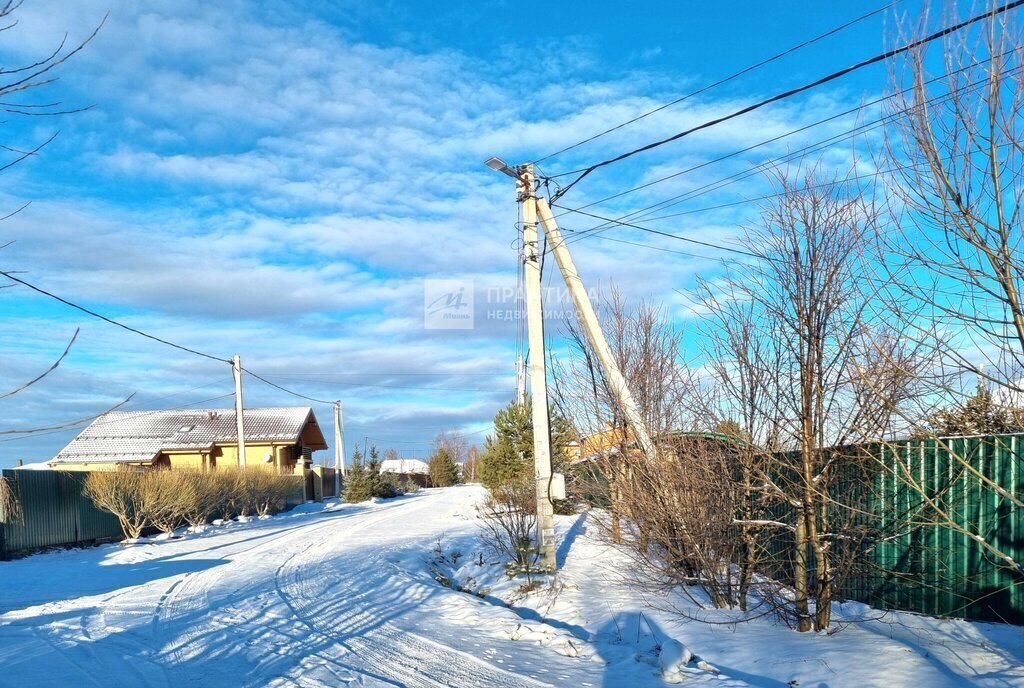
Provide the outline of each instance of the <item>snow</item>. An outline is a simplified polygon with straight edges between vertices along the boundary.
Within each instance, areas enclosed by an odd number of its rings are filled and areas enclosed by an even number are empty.
[[[47,462],[34,462],[28,463],[15,467],[16,470],[52,470],[52,466]]]
[[[675,639],[669,638],[662,643],[659,655],[659,666],[662,678],[668,683],[678,683],[682,682],[685,669],[692,659],[692,654],[687,647]]]
[[[613,688],[664,686],[667,678],[698,686],[903,686],[1024,686],[1024,628],[872,612],[861,605],[836,605],[840,632],[830,635],[797,634],[764,618],[736,625],[737,612],[702,611],[677,591],[641,590],[627,576],[627,556],[601,542],[589,516],[558,517],[560,572],[527,592],[524,578],[506,579],[502,561],[482,550],[475,504],[484,492],[476,486],[426,490],[376,504],[309,504],[270,519],[214,525],[167,540],[143,539],[133,546],[112,545],[42,554],[0,565],[0,686],[339,686],[606,686]],[[689,620],[668,609],[673,606],[716,623],[712,625]]]
[[[383,473],[414,474],[429,474],[429,467],[427,463],[421,460],[415,459],[386,459],[381,462],[379,471]]]

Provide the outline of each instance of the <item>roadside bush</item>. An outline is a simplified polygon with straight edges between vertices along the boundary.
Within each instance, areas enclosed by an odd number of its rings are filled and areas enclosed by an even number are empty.
[[[143,472],[112,471],[91,473],[86,479],[85,492],[97,507],[113,514],[117,517],[126,538],[137,539],[147,525],[169,534],[185,523],[194,526],[205,524],[213,513],[218,513],[226,520],[236,515],[269,515],[282,509],[293,486],[293,478],[259,468],[239,469],[232,466],[211,471],[183,470],[158,470]]]
[[[250,493],[254,500],[253,507],[256,513],[261,517],[270,515],[279,512],[285,505],[288,492],[294,479],[287,476],[263,470],[255,469],[250,472],[248,477],[251,482]]]
[[[143,474],[139,486],[141,491],[140,504],[144,521],[164,533],[171,533],[185,521],[184,516],[194,498],[191,492],[194,484],[181,473],[167,469],[147,472]]]
[[[485,545],[498,556],[507,558],[519,569],[528,569],[534,565],[537,557],[533,542],[533,535],[536,523],[535,494],[532,485],[521,485],[508,485],[500,489],[491,490],[482,504],[477,507],[483,522],[483,540]]]
[[[21,505],[15,489],[12,485],[15,481],[9,478],[4,477],[0,477],[0,513],[6,521],[16,521],[20,519],[21,513]]]
[[[346,478],[343,496],[344,501],[351,503],[363,502],[375,498],[387,499],[399,496],[408,492],[397,476],[391,473],[380,473],[379,462],[372,458],[367,465],[357,464],[353,467]]]
[[[147,523],[142,494],[142,483],[145,473],[119,470],[90,473],[85,482],[84,491],[97,507],[112,514],[117,518],[125,537],[129,539],[137,539]]]
[[[206,524],[210,516],[218,509],[221,498],[219,486],[214,473],[193,470],[179,472],[182,481],[188,485],[183,497],[183,519],[189,526],[196,527]]]

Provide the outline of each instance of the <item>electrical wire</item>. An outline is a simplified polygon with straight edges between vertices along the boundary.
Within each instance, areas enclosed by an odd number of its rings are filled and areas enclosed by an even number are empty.
[[[782,194],[767,194],[759,197],[705,207],[665,215],[649,216],[652,211],[665,209],[721,189],[737,182],[762,173],[764,169],[819,151],[839,141],[882,127],[889,121],[908,111],[906,108],[790,152],[785,155],[764,161],[747,170],[743,170],[669,198],[632,211],[615,219],[578,232],[567,244],[611,228],[619,220],[632,219],[656,220],[709,211],[776,197]],[[727,158],[750,149],[743,149],[634,188],[585,205],[577,209],[567,209],[556,217],[596,205],[612,199]],[[965,89],[985,84],[987,79],[981,79],[950,92],[929,99],[921,104],[927,106],[937,104],[950,99]],[[909,166],[894,166],[876,172],[850,177],[849,181],[874,176],[881,173],[907,168]],[[1009,75],[1024,70],[1024,65],[999,71],[999,75]],[[945,78],[961,70],[957,70],[931,79],[927,83]],[[868,104],[874,104],[899,95],[894,94]],[[804,188],[815,188],[815,184]],[[839,115],[849,114],[852,110]]]
[[[256,379],[261,381],[270,386],[293,396],[307,400],[315,403],[328,404],[333,404],[336,400],[325,400],[316,398],[296,392],[275,383],[265,378],[242,366],[241,370]]]
[[[665,138],[580,169],[554,175],[556,177],[579,174],[579,176],[561,190],[559,196],[563,195],[587,176],[596,170],[685,137],[696,132],[715,126],[761,108],[772,103],[778,102],[835,80],[860,69],[883,61],[950,34],[984,19],[997,16],[1024,4],[1024,0],[1015,0],[950,26],[939,30],[921,39],[916,40],[854,64],[808,83],[777,94],[723,116],[705,122]]]
[[[82,312],[128,331],[149,339],[188,353],[216,361],[231,364],[231,361],[181,345],[134,328],[56,295],[14,275],[10,272],[0,270],[1,275],[34,291]]]
[[[492,390],[473,388],[453,388],[429,386],[384,385],[380,384],[352,382],[345,382],[333,381],[332,384],[337,384],[361,388],[366,387],[375,388],[432,391],[478,392],[491,392]],[[273,375],[269,377],[280,379],[287,379],[303,381],[303,376],[287,375]],[[259,378],[266,382],[270,383],[263,378]],[[297,393],[290,392],[299,396]],[[322,402],[325,403],[334,403],[332,402]],[[251,372],[243,368],[247,372]]]
[[[895,0],[886,5],[847,22],[815,37],[800,43],[772,56],[660,106],[645,112],[635,117],[533,161],[535,165],[595,140],[675,105],[729,82],[761,67],[767,65],[803,48],[811,45],[899,4],[903,0]]]
[[[721,162],[846,116],[852,115],[874,106],[899,97],[912,91],[916,87],[912,86],[876,99],[748,146],[684,169],[677,171],[588,203],[579,207],[586,208],[601,204],[698,170],[713,164]],[[862,133],[871,127],[908,111],[905,107],[898,111],[813,143],[802,149],[788,153],[784,158],[788,158],[806,151],[810,147],[841,139],[851,135]],[[969,70],[1010,54],[1015,51],[1009,50],[1003,53],[936,76],[921,83],[921,86],[929,85]],[[947,93],[932,97],[921,104],[925,105],[936,104],[953,96],[966,88],[983,83],[984,79],[968,84]],[[1008,75],[1023,68],[1019,66],[1010,69],[998,71],[1000,75]]]
[[[91,426],[100,426],[117,421],[111,420],[104,421],[99,420],[128,401],[127,400],[118,405],[98,414],[55,426],[48,427],[35,432],[31,430],[23,431],[8,431],[0,434],[30,434],[34,437],[44,436],[58,433],[77,426],[85,424],[91,420],[96,420]],[[149,411],[136,411],[139,417],[160,413],[170,410],[178,410],[234,396],[232,393],[214,397],[167,409],[161,409]],[[0,439],[0,443],[4,442],[23,441],[23,436],[4,439]]]
[[[562,206],[556,206],[562,209],[572,212],[577,212],[582,215],[612,223],[619,226],[631,228],[658,235],[690,243],[758,259],[764,258],[754,253],[710,242],[695,239],[635,224],[606,217],[586,211],[569,208]],[[562,244],[572,243],[565,239]],[[578,241],[582,237],[574,237]]]

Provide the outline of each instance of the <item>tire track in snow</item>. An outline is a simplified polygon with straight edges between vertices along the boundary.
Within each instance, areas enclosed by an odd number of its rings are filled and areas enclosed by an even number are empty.
[[[219,557],[226,564],[186,575],[166,598],[154,618],[153,633],[159,643],[174,622],[205,611],[204,618],[185,625],[163,653],[171,669],[176,671],[188,665],[188,660],[230,634],[236,644],[257,638],[270,649],[309,646],[308,625],[299,612],[286,606],[288,601],[277,592],[277,575],[284,563],[301,556],[329,539],[318,536],[325,529],[343,527],[346,535],[356,533],[393,517],[396,513],[428,507],[418,499],[407,504],[390,505],[370,510],[326,519],[323,523],[303,525],[240,550],[236,549]],[[316,639],[324,648],[318,655],[341,671],[358,671],[335,658],[324,653],[333,645],[339,646],[337,654],[347,654],[351,650],[327,635]],[[247,596],[236,590],[229,590],[220,600],[210,595],[235,575],[244,576],[253,584],[246,587]],[[251,617],[253,600],[266,596],[260,593],[260,587],[272,589],[269,593],[285,606],[287,614],[275,613],[274,605],[263,599],[259,614]],[[275,663],[291,653],[278,654],[265,648],[262,655],[252,658],[256,664]],[[272,564],[284,552],[289,553],[283,563],[272,569]],[[295,622],[307,627],[305,632],[297,632]],[[261,580],[259,568],[266,571],[265,580]],[[351,526],[345,527],[344,521],[355,520]],[[382,512],[374,518],[374,512]]]
[[[354,652],[346,661],[362,672],[389,678],[399,685],[420,687],[485,685],[498,688],[537,687],[553,685],[511,672],[472,655],[435,642],[385,621],[378,623],[374,614],[360,604],[368,597],[378,595],[378,591],[355,592],[348,583],[354,578],[385,580],[380,574],[391,571],[392,566],[378,556],[368,558],[368,565],[339,577],[331,582],[332,600],[342,600],[344,606],[316,604],[324,599],[311,588],[310,582],[323,577],[301,576],[302,568],[312,563],[321,564],[324,560],[321,550],[334,548],[339,543],[324,539],[292,555],[281,564],[275,577],[276,589],[296,618],[320,637],[328,638]],[[398,515],[407,517],[413,509],[399,514],[391,513],[361,524],[360,532]],[[421,505],[424,510],[433,505],[433,499]],[[440,500],[443,495],[430,495]]]

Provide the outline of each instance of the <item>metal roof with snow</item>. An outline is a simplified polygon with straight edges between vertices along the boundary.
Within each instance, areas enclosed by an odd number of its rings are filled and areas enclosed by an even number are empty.
[[[236,442],[236,418],[234,409],[187,409],[174,410],[111,412],[95,420],[52,459],[50,463],[117,462],[145,462],[153,460],[163,451],[209,449],[215,444]],[[315,433],[306,444],[312,449],[325,449],[327,445],[310,407],[270,407],[245,409],[243,417],[246,442],[299,442],[306,427],[311,425]]]

